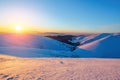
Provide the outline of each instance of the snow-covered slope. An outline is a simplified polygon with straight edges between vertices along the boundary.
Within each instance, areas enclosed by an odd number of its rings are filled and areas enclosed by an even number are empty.
[[[17,34],[1,34],[0,37],[0,54],[4,54],[20,57],[36,57],[34,58],[41,57],[84,57],[86,56],[87,58],[86,53],[90,53],[88,51],[80,49],[76,49],[78,50],[74,52],[71,51],[73,47],[74,46],[71,46],[69,45],[58,41],[50,38],[38,35],[33,35]],[[84,54],[86,55],[83,55]]]
[[[73,47],[69,45],[58,41],[50,38],[38,35],[18,34],[1,34],[0,37],[0,54],[4,54],[20,57],[37,57],[35,58],[40,57],[71,57],[72,53],[71,54],[71,50]]]
[[[102,33],[104,34],[93,35],[84,37],[81,41],[85,43],[84,44],[77,47],[80,47],[73,51],[70,50],[74,48],[73,47],[67,44],[57,41],[56,40],[45,37],[38,35],[31,35],[13,34],[1,34],[0,37],[0,53],[5,54],[21,57],[72,57],[89,58],[87,57],[92,58],[100,57],[103,58],[120,58],[120,35],[119,33],[113,34],[108,34]]]
[[[70,51],[72,47],[72,46],[69,45],[58,41],[50,38],[38,35],[32,35],[18,34],[1,34],[0,37],[0,47],[20,47],[35,48],[43,49],[56,50],[64,50],[62,51],[66,50],[64,51]]]
[[[86,50],[80,49],[79,48],[74,51],[62,51],[54,50],[44,49],[32,48],[18,47],[0,47],[0,54],[4,54],[14,56],[20,57],[33,58],[44,58],[42,57],[49,58],[57,58],[55,57],[64,58],[68,58],[66,57],[73,58],[87,58],[94,57],[92,53],[91,52]]]
[[[114,58],[119,58],[120,56],[120,35],[118,34],[113,34],[108,36],[107,36],[103,38],[97,40],[87,44],[80,46],[78,47],[89,51],[90,51],[94,53],[96,57],[103,57],[101,58],[105,57],[109,58],[107,57]]]
[[[72,40],[73,43],[78,42],[83,45],[84,44],[85,44],[98,40],[107,36],[111,35],[113,34],[107,33],[102,33],[100,34],[96,34],[84,35],[77,37]]]
[[[91,58],[95,57],[93,53],[87,50],[79,48],[78,48],[72,52],[72,57],[81,58]]]
[[[0,47],[0,54],[4,54],[9,55],[20,57],[35,58],[39,58],[46,57],[46,58],[50,57],[54,58],[52,57],[61,57],[59,58],[66,57],[71,57],[72,55],[73,54],[69,51],[61,51],[51,50],[45,49],[31,48],[16,47]]]
[[[107,36],[112,35],[107,33],[103,33],[101,34],[96,34],[88,36],[83,39],[82,38],[81,44],[85,44],[98,40]]]
[[[10,56],[0,55],[0,80],[120,80],[120,59],[86,59],[77,58],[75,59],[71,58],[65,59],[67,58],[36,58],[38,59],[32,58],[19,58]]]

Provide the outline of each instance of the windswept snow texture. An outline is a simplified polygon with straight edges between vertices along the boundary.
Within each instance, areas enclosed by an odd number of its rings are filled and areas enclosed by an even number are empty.
[[[36,58],[38,59],[32,58],[18,58],[10,56],[0,55],[0,80],[120,80],[120,59],[91,59],[74,58],[76,59],[71,58],[65,59],[67,58],[60,59],[62,58]]]
[[[56,40],[54,40],[50,38],[38,35],[32,35],[18,34],[1,34],[0,37],[0,47],[22,47],[33,48],[46,49],[53,50],[57,50],[70,51],[72,46],[66,44],[58,41]]]
[[[105,58],[103,57],[108,58],[120,58],[120,34],[113,34],[108,36],[107,36],[103,38],[97,40],[87,44],[80,46],[78,47],[89,51],[90,51],[94,53],[96,57],[98,57]]]

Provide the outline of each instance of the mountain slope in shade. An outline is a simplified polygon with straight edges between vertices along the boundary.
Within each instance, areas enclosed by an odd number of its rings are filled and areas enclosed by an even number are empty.
[[[0,37],[0,47],[19,47],[34,48],[44,49],[55,50],[64,50],[62,51],[66,50],[64,51],[70,51],[72,47],[72,46],[69,45],[58,41],[50,38],[38,35],[31,35],[25,34],[27,35],[23,34],[1,34]]]
[[[90,51],[84,49],[78,48],[72,52],[72,56],[74,57],[83,58],[92,58],[96,56]]]
[[[112,35],[108,33],[100,33],[102,34],[91,35],[84,38],[81,42],[81,44],[85,44],[98,40],[107,36]]]
[[[49,58],[57,58],[55,57],[64,58],[68,58],[66,57],[73,58],[77,58],[75,57],[80,58],[87,58],[94,57],[93,54],[94,53],[90,53],[92,52],[86,50],[80,49],[79,48],[74,51],[62,51],[54,50],[44,49],[32,48],[18,47],[0,47],[0,54],[4,54],[14,56],[20,57],[33,58],[44,58],[42,57]]]
[[[0,54],[11,55],[12,56],[23,57],[30,58],[34,58],[47,57],[45,58],[53,57],[51,58],[56,57],[62,57],[60,58],[65,57],[71,57],[72,55],[72,53],[68,51],[61,51],[51,50],[45,49],[31,48],[16,47],[0,47]]]
[[[94,53],[96,57],[100,57],[113,58],[120,58],[120,35],[118,34],[112,34],[114,35],[110,35],[106,37],[100,39],[87,44],[80,46],[78,47],[89,51],[90,51]]]
[[[84,35],[83,35],[75,38],[71,41],[75,43],[76,42],[78,42],[83,45],[84,44],[85,44],[98,40],[107,36],[111,35],[113,34],[107,33],[102,33],[100,34],[96,34]]]

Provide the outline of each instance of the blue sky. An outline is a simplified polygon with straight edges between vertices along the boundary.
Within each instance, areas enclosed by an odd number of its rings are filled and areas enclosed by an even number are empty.
[[[120,32],[120,0],[0,0],[0,12],[1,10],[0,19],[0,24],[3,25],[13,25],[20,24],[24,25],[37,27],[46,29],[50,29],[50,31],[54,30],[58,31],[75,32]]]

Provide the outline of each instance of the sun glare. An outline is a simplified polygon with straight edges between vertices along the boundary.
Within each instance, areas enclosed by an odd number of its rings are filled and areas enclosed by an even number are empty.
[[[16,26],[16,31],[21,31],[22,29],[23,28],[19,25]]]

